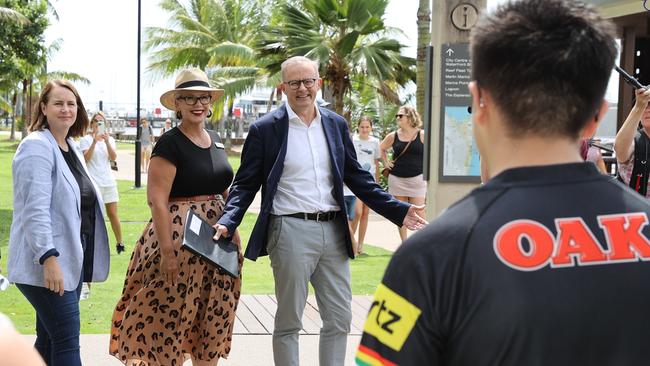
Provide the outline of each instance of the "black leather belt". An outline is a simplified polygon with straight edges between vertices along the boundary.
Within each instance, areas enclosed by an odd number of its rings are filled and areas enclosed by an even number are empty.
[[[341,211],[331,211],[327,212],[306,213],[302,212],[292,214],[282,215],[284,216],[303,219],[306,220],[311,220],[319,222],[324,222],[333,220],[338,217]]]

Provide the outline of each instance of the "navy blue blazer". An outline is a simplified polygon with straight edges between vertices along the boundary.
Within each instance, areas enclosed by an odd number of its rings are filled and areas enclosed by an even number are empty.
[[[242,151],[240,167],[235,177],[223,214],[218,223],[227,227],[231,234],[235,231],[260,187],[262,188],[262,201],[261,210],[250,237],[245,253],[246,258],[256,260],[258,256],[266,255],[268,223],[278,183],[282,175],[287,148],[288,130],[288,114],[285,106],[281,106],[263,117],[250,126],[249,132]],[[348,126],[344,118],[327,109],[319,108],[322,124],[328,145],[334,185],[334,198],[344,213],[343,183],[347,184],[351,191],[371,208],[397,225],[401,225],[410,205],[397,200],[386,192],[376,183],[370,173],[362,169],[357,161],[355,149],[349,134]],[[337,222],[345,233],[348,256],[354,258],[351,240],[345,215],[339,215]]]

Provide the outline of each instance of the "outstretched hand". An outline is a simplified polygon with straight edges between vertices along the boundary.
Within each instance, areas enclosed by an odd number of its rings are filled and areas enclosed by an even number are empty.
[[[407,229],[412,230],[417,230],[421,229],[428,224],[424,218],[424,211],[425,205],[421,205],[419,206],[415,205],[411,205],[405,217],[404,216],[403,224]]]

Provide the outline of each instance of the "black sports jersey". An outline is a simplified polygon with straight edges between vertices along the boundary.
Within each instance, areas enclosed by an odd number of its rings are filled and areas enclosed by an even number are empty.
[[[367,319],[356,359],[359,365],[641,365],[650,363],[650,265],[649,219],[650,204],[637,194],[606,176],[600,175],[592,163],[570,164],[512,169],[503,172],[450,208],[427,227],[407,240],[395,254],[377,291]]]

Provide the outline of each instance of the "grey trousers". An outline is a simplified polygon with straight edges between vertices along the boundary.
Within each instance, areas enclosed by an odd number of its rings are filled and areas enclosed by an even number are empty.
[[[274,275],[277,306],[273,336],[273,351],[275,366],[299,366],[299,332],[302,327],[302,315],[306,304],[309,281],[313,286],[323,325],[320,332],[319,351],[319,361],[321,366],[339,366],[344,365],[347,338],[352,316],[349,260],[345,244],[345,233],[335,221],[319,222],[283,216],[271,216],[270,220],[267,250],[269,254]]]

